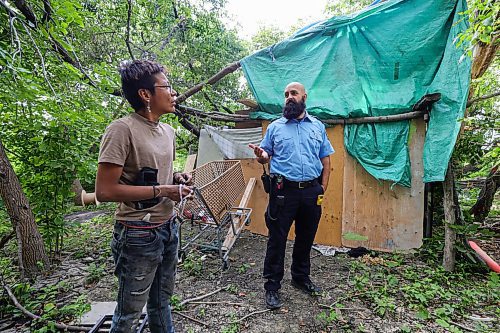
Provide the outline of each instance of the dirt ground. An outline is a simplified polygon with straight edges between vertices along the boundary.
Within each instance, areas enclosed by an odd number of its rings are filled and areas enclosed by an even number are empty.
[[[355,274],[351,268],[353,262],[363,258],[352,258],[345,254],[338,253],[334,256],[325,256],[313,250],[311,256],[313,281],[322,287],[324,291],[320,296],[312,297],[292,287],[290,283],[290,272],[292,241],[288,241],[285,265],[286,269],[281,294],[284,305],[281,309],[270,311],[265,309],[262,273],[267,237],[244,232],[238,240],[231,254],[229,268],[223,272],[220,259],[214,255],[195,252],[179,267],[175,294],[174,305],[181,301],[205,295],[223,288],[222,290],[208,297],[185,305],[174,313],[176,332],[252,332],[256,333],[333,332],[447,332],[441,327],[432,323],[419,324],[414,312],[402,307],[396,307],[392,313],[382,317],[375,313],[373,305],[366,302],[354,289]],[[100,281],[89,293],[89,301],[112,301],[116,291],[113,277],[109,276]],[[338,319],[330,321],[324,319],[329,312],[327,306],[339,302],[344,306],[336,312]]]
[[[422,320],[417,318],[416,311],[406,306],[405,293],[397,291],[391,310],[383,315],[377,312],[377,307],[359,286],[361,274],[366,271],[373,272],[387,264],[387,255],[373,253],[361,258],[353,258],[344,253],[338,253],[334,256],[325,256],[314,250],[311,254],[311,279],[323,289],[323,293],[315,298],[292,287],[290,283],[290,269],[293,241],[288,241],[285,264],[285,275],[282,285],[281,295],[284,305],[281,309],[270,311],[265,308],[262,274],[267,238],[244,231],[231,252],[228,270],[222,270],[222,263],[215,253],[204,253],[192,248],[185,261],[179,266],[174,298],[172,302],[175,307],[174,318],[176,332],[230,333],[243,332],[253,333],[364,332],[382,333],[397,332],[464,332],[468,330],[453,331],[445,329],[433,320]],[[104,217],[100,223],[80,221],[85,228],[81,230],[75,251],[66,253],[52,274],[38,281],[39,288],[64,281],[72,286],[72,291],[61,299],[61,304],[84,294],[89,302],[109,302],[115,300],[117,284],[113,272],[113,262],[109,247],[109,239],[112,227],[111,217]],[[400,266],[393,269],[414,271],[418,274],[431,268],[412,255],[400,255]],[[500,332],[498,312],[484,313],[478,308],[470,313],[482,317],[493,317],[486,330],[474,330],[478,332]],[[477,327],[477,322],[461,318],[454,324],[468,328]],[[96,267],[103,267],[94,281],[90,282],[88,277],[96,272]],[[21,330],[13,328],[7,332],[26,332],[26,327],[16,326]],[[180,303],[211,293],[211,295],[185,304]],[[401,291],[405,286],[399,283],[390,287]],[[388,276],[381,276],[380,281],[387,283]],[[84,249],[83,257],[75,254]],[[481,304],[488,307],[492,304]]]

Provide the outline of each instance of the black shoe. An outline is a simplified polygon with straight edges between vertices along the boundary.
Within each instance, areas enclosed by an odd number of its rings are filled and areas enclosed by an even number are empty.
[[[317,295],[321,293],[322,289],[314,284],[310,281],[299,282],[293,279],[291,281],[292,286],[305,292],[311,295]]]
[[[266,291],[265,294],[266,307],[271,310],[280,308],[282,305],[278,291],[274,291],[270,290],[272,291]]]

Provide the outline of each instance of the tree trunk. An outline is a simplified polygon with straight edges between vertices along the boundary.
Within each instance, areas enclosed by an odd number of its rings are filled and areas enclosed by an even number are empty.
[[[451,226],[456,224],[456,206],[454,198],[455,185],[454,182],[454,176],[452,168],[452,161],[450,160],[443,185],[443,192],[444,194],[443,201],[445,220],[445,236],[444,240],[445,242],[443,258],[443,266],[446,271],[453,271],[455,264],[455,248],[456,234]]]
[[[43,240],[36,225],[33,213],[26,197],[22,190],[20,183],[5,152],[2,142],[0,141],[0,195],[5,205],[18,241],[18,250],[19,266],[23,277],[33,277],[47,267],[49,262],[44,246]]]
[[[483,222],[488,215],[490,211],[494,198],[495,194],[497,190],[500,186],[500,176],[499,167],[498,165],[492,168],[487,178],[485,179],[484,184],[478,196],[478,199],[470,211],[474,216],[474,220],[477,222]]]

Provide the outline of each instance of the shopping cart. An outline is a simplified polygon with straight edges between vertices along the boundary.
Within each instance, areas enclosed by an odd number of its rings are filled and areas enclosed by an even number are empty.
[[[179,257],[181,261],[185,259],[189,247],[196,247],[202,251],[216,252],[222,261],[223,269],[228,268],[228,256],[245,226],[249,224],[252,210],[246,207],[256,180],[252,177],[246,186],[240,161],[227,160],[210,162],[192,171],[194,187],[193,199],[181,201],[177,206],[177,215],[180,220],[179,237]],[[239,207],[234,207],[236,200],[241,197]]]

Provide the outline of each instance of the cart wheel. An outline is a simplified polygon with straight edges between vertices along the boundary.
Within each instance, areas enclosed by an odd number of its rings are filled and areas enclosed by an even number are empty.
[[[180,252],[179,250],[178,257],[178,263],[183,263],[185,261],[186,257],[186,252],[182,250]]]
[[[228,269],[229,267],[229,265],[228,260],[224,260],[223,262],[222,269],[224,271]]]
[[[249,217],[245,224],[246,226],[250,225],[251,221],[251,217],[250,219]]]

